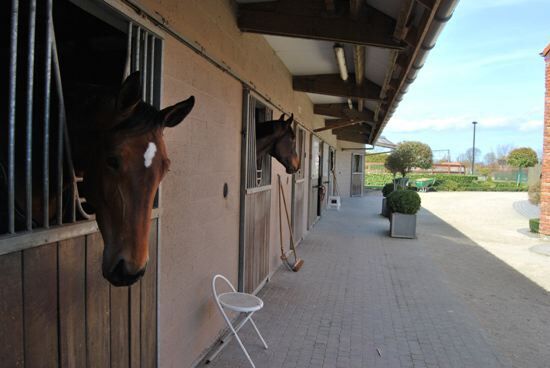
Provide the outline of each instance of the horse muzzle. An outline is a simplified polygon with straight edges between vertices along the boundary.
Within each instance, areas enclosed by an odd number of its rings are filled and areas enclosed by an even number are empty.
[[[106,271],[104,267],[103,272],[103,277],[109,281],[113,285],[118,287],[123,286],[129,286],[133,284],[139,280],[144,274],[146,270],[146,265],[142,268],[136,271],[129,270],[128,263],[124,259],[120,259],[114,267],[110,271]]]

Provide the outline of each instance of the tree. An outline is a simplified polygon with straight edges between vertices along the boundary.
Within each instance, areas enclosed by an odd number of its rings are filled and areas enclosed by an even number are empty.
[[[415,167],[427,169],[431,167],[433,163],[432,158],[432,152],[429,146],[420,142],[409,141],[400,143],[397,147],[386,159],[385,166],[395,177],[398,172],[404,177]]]
[[[538,163],[537,153],[532,149],[527,147],[523,147],[512,150],[508,155],[507,159],[507,163],[511,166],[518,168],[517,185],[519,186],[520,176],[522,168],[528,167],[532,167]]]
[[[513,145],[509,144],[504,144],[500,145],[497,145],[496,149],[496,153],[497,159],[498,160],[506,159],[508,155],[512,150],[513,149]]]
[[[497,157],[495,153],[494,152],[490,152],[486,154],[485,153],[483,162],[484,161],[486,165],[491,166],[495,165],[497,162]]]
[[[474,149],[470,148],[466,150],[466,152],[461,154],[457,156],[457,161],[462,163],[466,168],[470,168],[473,160],[474,159],[473,154],[473,150]],[[475,158],[477,162],[481,161],[481,150],[477,148],[475,150]]]
[[[395,178],[398,173],[401,173],[402,176],[405,177],[408,171],[409,166],[413,159],[412,155],[410,151],[398,150],[397,149],[387,157],[384,165],[386,169],[392,173]]]
[[[433,154],[431,149],[428,145],[421,142],[415,141],[407,141],[399,144],[396,150],[407,150],[411,152],[413,158],[412,159],[411,168],[415,167],[424,169],[428,169],[432,167],[433,163]]]

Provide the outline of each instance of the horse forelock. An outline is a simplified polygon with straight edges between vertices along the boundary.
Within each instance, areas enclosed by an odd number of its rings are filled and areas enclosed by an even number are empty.
[[[125,119],[114,126],[110,131],[114,133],[121,133],[131,135],[141,135],[160,127],[160,120],[159,111],[154,107],[144,102],[140,102],[133,110],[130,116]]]

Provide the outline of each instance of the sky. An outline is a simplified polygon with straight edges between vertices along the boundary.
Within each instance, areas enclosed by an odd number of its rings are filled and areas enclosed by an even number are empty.
[[[539,55],[550,41],[550,0],[461,0],[437,41],[436,47],[429,54],[426,63],[404,97],[382,134],[394,142],[414,140],[429,144],[433,150],[450,150],[452,160],[472,146],[473,130],[472,122],[477,120],[476,135],[476,147],[481,150],[482,156],[502,145],[517,147],[531,147],[541,154],[542,148],[544,104],[544,59]]]

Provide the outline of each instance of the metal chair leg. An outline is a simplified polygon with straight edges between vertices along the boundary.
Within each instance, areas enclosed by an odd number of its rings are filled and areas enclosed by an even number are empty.
[[[241,340],[237,333],[230,324],[230,329],[231,329],[239,345],[250,363],[253,368],[255,368],[255,365],[252,360],[249,354]]]
[[[254,321],[250,318],[250,321],[258,336],[263,344],[265,349],[268,349],[268,347],[264,339],[260,333]]]

